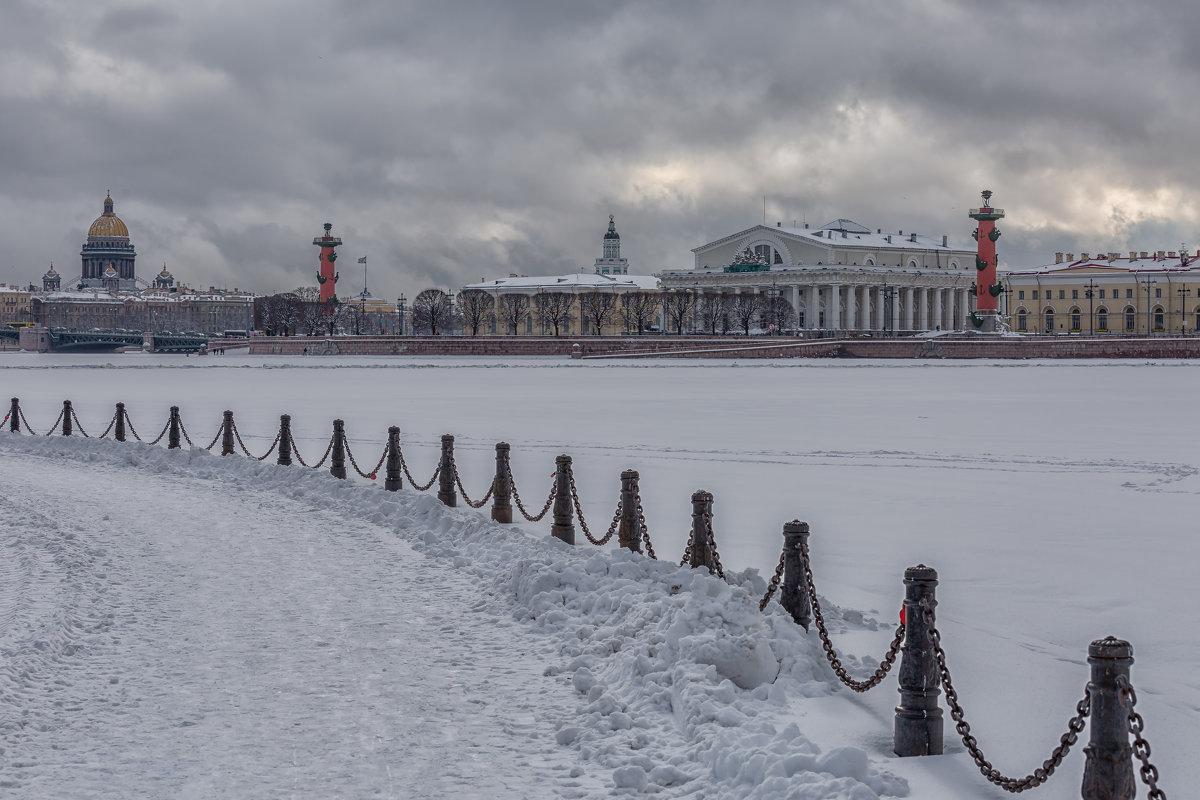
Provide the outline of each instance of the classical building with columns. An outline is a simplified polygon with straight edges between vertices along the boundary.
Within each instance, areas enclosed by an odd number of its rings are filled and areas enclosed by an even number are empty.
[[[839,219],[817,229],[758,225],[695,248],[694,269],[664,271],[659,275],[664,291],[692,291],[698,294],[762,294],[791,305],[799,330],[907,332],[964,329],[972,312],[970,293],[975,281],[975,249],[955,246],[947,236],[930,236],[913,232],[872,230],[851,220]],[[748,247],[758,264],[745,265],[739,257]]]

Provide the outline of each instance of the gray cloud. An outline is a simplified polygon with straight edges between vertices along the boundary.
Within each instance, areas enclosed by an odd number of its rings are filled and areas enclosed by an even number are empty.
[[[1200,107],[1189,94],[1200,69],[1200,11],[1186,3],[1016,2],[988,6],[952,0],[891,3],[690,2],[581,4],[541,0],[494,2],[229,2],[181,5],[9,0],[0,39],[0,213],[17,236],[0,262],[0,280],[35,280],[51,260],[70,278],[89,224],[109,188],[138,248],[143,277],[163,263],[194,285],[216,284],[271,291],[310,282],[317,263],[311,241],[327,219],[346,243],[343,264],[368,254],[372,291],[389,296],[516,272],[541,275],[589,265],[597,255],[608,212],[616,214],[625,252],[640,272],[691,265],[690,248],[762,220],[765,194],[768,222],[851,217],[871,226],[968,237],[967,210],[986,186],[1008,211],[1000,257],[1013,267],[1048,262],[1055,250],[1175,249],[1182,240],[1199,243],[1200,207],[1190,196],[1200,169],[1191,156]],[[362,273],[344,268],[342,280],[356,291]]]

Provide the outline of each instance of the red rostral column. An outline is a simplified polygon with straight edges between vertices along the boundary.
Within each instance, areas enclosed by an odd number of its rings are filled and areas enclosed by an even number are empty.
[[[342,244],[341,238],[331,237],[330,231],[332,227],[331,223],[324,223],[325,236],[314,238],[313,245],[321,247],[319,260],[320,268],[317,277],[320,289],[319,301],[328,308],[327,304],[336,299],[335,285],[338,279],[338,275],[335,271],[334,263],[338,257],[334,249]]]
[[[983,205],[979,208],[970,210],[968,215],[979,223],[972,236],[977,240],[977,254],[976,261],[977,277],[974,288],[977,314],[972,315],[972,323],[985,332],[995,332],[997,328],[998,298],[1004,289],[997,279],[997,269],[996,242],[1001,234],[995,225],[995,221],[1005,216],[1003,209],[993,208],[990,203],[991,191],[985,189],[982,193]]]

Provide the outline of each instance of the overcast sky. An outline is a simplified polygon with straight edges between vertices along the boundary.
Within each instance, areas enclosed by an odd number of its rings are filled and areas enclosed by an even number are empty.
[[[80,274],[79,249],[108,189],[138,251],[138,275],[148,279],[164,263],[185,283],[278,291],[316,282],[317,250],[310,242],[328,220],[343,241],[339,295],[356,294],[364,279],[356,258],[368,255],[370,290],[387,297],[507,275],[590,271],[612,212],[634,272],[691,267],[691,248],[763,221],[770,224],[850,218],[870,227],[942,235],[967,243],[980,190],[989,187],[1006,213],[1001,263],[1015,268],[1052,261],[1054,251],[1155,250],[1199,245],[1200,5],[1192,2],[952,2],[757,2],[669,2],[274,0],[132,3],[71,0],[0,0],[0,209],[6,234],[0,282],[36,282],[52,261],[67,281]]]

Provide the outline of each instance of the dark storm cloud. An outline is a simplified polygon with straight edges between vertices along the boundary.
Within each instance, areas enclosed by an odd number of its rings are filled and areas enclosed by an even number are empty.
[[[640,272],[691,265],[690,248],[761,221],[766,194],[768,222],[852,217],[870,226],[967,237],[966,210],[987,186],[1008,210],[1001,258],[1018,266],[1049,261],[1054,250],[1169,249],[1196,236],[1200,209],[1189,197],[1199,175],[1192,144],[1200,117],[1191,94],[1200,64],[1200,16],[1190,4],[1091,2],[755,2],[567,3],[548,0],[497,2],[224,2],[182,5],[11,1],[6,6],[0,56],[0,213],[23,234],[10,248],[3,279],[33,280],[51,259],[71,278],[87,226],[109,188],[140,252],[143,277],[163,262],[187,282],[277,290],[311,282],[320,223],[332,221],[350,259],[370,255],[372,291],[390,296],[436,284],[449,288],[511,272],[546,274],[588,265],[597,255],[608,212],[616,214],[625,253]],[[355,290],[362,274],[347,268],[342,276]]]

